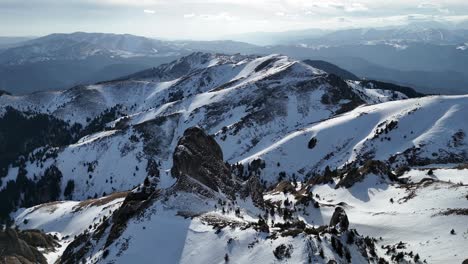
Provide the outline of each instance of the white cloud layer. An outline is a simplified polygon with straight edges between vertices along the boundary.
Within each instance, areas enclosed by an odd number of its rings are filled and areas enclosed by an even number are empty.
[[[230,15],[228,12],[219,12],[221,13],[209,14],[198,14],[198,15],[194,13],[186,14],[183,15],[184,18],[189,19],[200,19],[214,21],[235,21],[240,19],[239,17]]]
[[[313,28],[340,28],[385,26],[395,24],[402,24],[414,21],[432,20],[442,22],[464,20],[468,14],[468,0],[292,0],[98,0],[0,0],[0,23],[9,27],[0,27],[0,35],[40,35],[54,32],[95,31],[136,34],[170,38],[208,38],[213,39],[223,35],[260,31],[280,31]],[[141,16],[142,9],[147,16]]]

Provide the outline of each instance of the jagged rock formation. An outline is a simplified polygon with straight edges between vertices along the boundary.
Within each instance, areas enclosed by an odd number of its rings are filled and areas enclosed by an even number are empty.
[[[8,228],[5,230],[0,232],[0,264],[18,264],[16,263],[25,264],[47,264],[47,260],[37,248],[38,247],[49,249],[53,249],[57,244],[55,240],[49,235],[44,234],[37,230],[18,231]]]
[[[262,185],[258,176],[252,176],[245,182],[241,193],[241,198],[243,198],[250,197],[255,204],[260,207],[264,204],[263,193],[264,189]]]
[[[173,156],[173,167],[171,171],[173,176],[177,178],[177,182],[174,187],[170,188],[164,192],[166,198],[171,195],[182,191],[200,194],[206,197],[214,197],[215,193],[220,192],[226,195],[230,198],[235,199],[235,195],[240,186],[238,182],[231,178],[230,166],[223,161],[223,155],[221,149],[214,139],[198,127],[193,127],[186,130],[183,136],[179,141]],[[128,220],[144,214],[146,209],[159,199],[161,190],[155,188],[158,182],[158,174],[148,172],[149,175],[142,184],[127,195],[121,207],[113,213],[112,217],[101,224],[93,234],[86,233],[82,234],[69,245],[63,254],[60,260],[61,263],[75,263],[81,260],[93,250],[93,241],[105,239],[104,248],[109,247],[120,237],[127,227]],[[261,201],[261,196],[254,195],[256,199]],[[103,235],[109,229],[107,237]]]
[[[205,188],[207,187],[212,191],[217,192],[219,191],[234,199],[239,184],[231,177],[230,166],[224,163],[222,150],[215,140],[204,132],[200,127],[193,127],[186,130],[183,136],[179,141],[173,155],[173,166],[171,170],[172,175],[177,178],[177,183],[174,190],[183,190],[189,192],[195,191],[204,195],[210,196],[210,192]]]
[[[106,245],[110,245],[116,238],[118,238],[125,228],[127,223],[129,219],[144,211],[158,196],[159,192],[151,186],[144,186],[134,192],[129,192],[124,201],[122,205],[113,215],[113,224],[110,230],[110,233],[106,241]]]
[[[342,187],[349,188],[358,182],[361,182],[367,176],[372,174],[377,176],[381,176],[383,178],[387,178],[390,180],[397,180],[397,178],[392,171],[390,166],[384,162],[376,160],[367,160],[361,167],[357,164],[351,164],[345,168],[340,171],[342,178],[337,185],[336,188]]]
[[[336,207],[331,219],[330,218],[330,222],[329,226],[332,227],[336,228],[338,231],[342,232],[348,230],[349,225],[349,221],[345,211],[342,207]]]

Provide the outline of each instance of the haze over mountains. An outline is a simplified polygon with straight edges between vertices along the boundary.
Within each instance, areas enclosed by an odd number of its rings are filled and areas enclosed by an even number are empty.
[[[372,28],[359,28],[335,30],[314,29],[267,33],[267,32],[248,33],[231,36],[231,39],[250,43],[263,46],[272,45],[296,44],[301,42],[314,42],[319,45],[333,44],[333,45],[374,43],[379,41],[392,42],[425,42],[435,44],[458,44],[466,42],[466,31],[468,28],[465,23],[449,24],[433,21],[427,21],[425,22],[414,22],[403,25]]]
[[[264,33],[271,40],[272,45],[263,46],[227,40],[213,41],[164,41],[129,35],[91,33],[55,34],[27,41],[14,42],[14,47],[0,49],[0,89],[16,94],[22,94],[35,91],[65,89],[75,85],[92,83],[116,78],[165,63],[195,51],[216,52],[230,54],[283,54],[298,59],[322,60],[336,65],[352,73],[360,78],[376,79],[413,87],[420,92],[430,94],[464,94],[468,85],[468,31],[462,27],[455,28],[435,23],[417,23],[404,26],[385,28],[355,29],[332,31],[309,30],[270,34]],[[253,39],[247,35],[234,37],[241,40]]]

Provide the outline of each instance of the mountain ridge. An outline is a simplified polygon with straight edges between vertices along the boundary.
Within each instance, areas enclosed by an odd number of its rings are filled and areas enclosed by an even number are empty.
[[[14,146],[19,149],[4,167],[0,192],[2,221],[12,222],[21,229],[42,229],[47,233],[56,235],[61,246],[43,254],[48,262],[123,263],[136,260],[150,264],[157,258],[167,263],[272,262],[319,263],[338,262],[397,263],[401,261],[420,263],[425,259],[432,263],[462,260],[466,238],[460,234],[451,234],[450,228],[462,233],[466,222],[466,152],[468,128],[463,120],[468,108],[468,96],[423,96],[407,88],[366,80],[346,80],[287,56],[276,54],[259,56],[194,53],[170,63],[113,81],[77,87],[63,91],[38,93],[22,96],[4,95],[0,97],[0,121],[8,121],[7,127],[25,127],[40,117],[44,126],[57,122],[64,132],[49,134],[49,142],[38,142],[27,137]],[[5,133],[0,125],[0,137],[15,138],[21,133]],[[62,142],[58,134],[70,137]],[[37,127],[36,134],[47,131]]]

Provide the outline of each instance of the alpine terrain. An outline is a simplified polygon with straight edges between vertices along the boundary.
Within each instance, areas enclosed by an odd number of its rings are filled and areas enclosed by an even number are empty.
[[[142,40],[139,47],[129,46],[122,41],[106,47],[69,41],[56,49],[67,49],[68,59],[80,59],[81,54],[102,54],[120,57],[142,55],[131,52],[143,50],[155,58],[162,52],[166,58],[181,53],[177,60],[115,79],[63,90],[16,95],[0,91],[0,222],[0,263],[339,263],[466,263],[468,239],[468,95],[446,96],[426,96],[410,88],[384,82],[362,79],[332,64],[321,61],[303,61],[276,54],[262,56],[197,52],[186,55],[186,47],[167,46],[165,42]],[[24,52],[25,46],[9,49],[13,64],[57,59],[43,56],[54,36],[30,42],[29,54]]]

